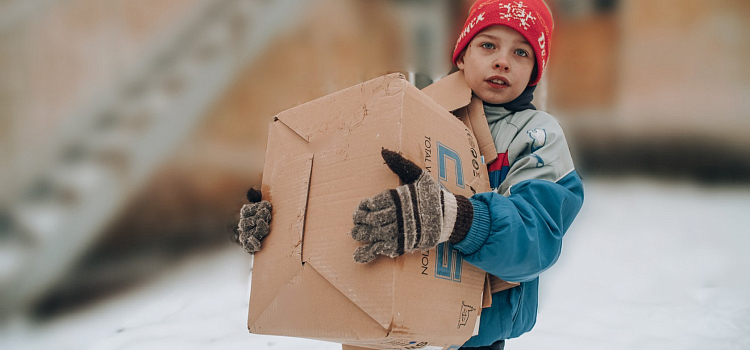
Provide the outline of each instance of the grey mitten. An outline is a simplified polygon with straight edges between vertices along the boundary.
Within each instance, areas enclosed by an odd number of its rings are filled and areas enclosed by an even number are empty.
[[[265,200],[261,200],[261,193],[259,190],[251,189],[247,192],[247,197],[251,204],[244,204],[240,212],[240,220],[238,226],[238,230],[235,241],[249,253],[253,254],[261,249],[261,241],[269,232],[269,226],[271,219],[271,214],[272,206],[270,202]]]
[[[473,217],[473,206],[465,196],[454,195],[440,186],[429,174],[414,163],[395,152],[383,149],[381,154],[389,168],[396,173],[404,184],[395,189],[385,191],[373,197],[362,200],[353,215],[354,226],[350,235],[356,240],[367,244],[355,250],[354,260],[359,263],[367,263],[373,260],[379,255],[394,257],[416,250],[426,250],[436,246],[440,242],[448,241],[454,244],[460,242],[466,235],[471,225]]]

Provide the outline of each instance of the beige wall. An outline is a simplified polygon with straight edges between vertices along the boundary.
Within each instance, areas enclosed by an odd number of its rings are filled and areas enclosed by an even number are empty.
[[[248,187],[260,184],[267,127],[274,114],[294,106],[389,72],[404,71],[402,37],[392,5],[385,1],[323,0],[318,2],[298,23],[283,24],[295,29],[271,42],[252,66],[246,67],[210,110],[197,130],[161,168],[112,225],[117,244],[127,244],[142,235],[178,235],[190,232],[212,236],[232,222]],[[123,0],[106,1],[68,0],[43,9],[21,25],[1,34],[3,39],[0,43],[0,102],[3,113],[0,124],[0,161],[7,165],[8,157],[24,157],[33,160],[26,151],[54,136],[59,125],[76,110],[91,102],[101,88],[110,88],[150,50],[155,42],[209,2],[176,0],[159,1]]]
[[[743,132],[750,127],[750,29],[750,2],[738,0],[705,1],[699,0],[624,1],[621,16],[622,36],[618,91],[617,116],[619,124],[638,132],[661,134],[665,131],[684,134],[704,134],[750,145]]]
[[[158,231],[163,235],[179,236],[189,232],[205,236],[226,233],[230,225],[234,224],[248,187],[260,185],[268,126],[275,114],[292,107],[386,73],[403,70],[401,36],[390,6],[385,2],[346,0],[324,0],[310,12],[297,29],[273,41],[258,60],[244,71],[216,104],[192,139],[184,144],[170,162],[164,165],[115,226],[113,244],[127,244],[134,234]],[[164,220],[164,218],[180,218],[180,220]]]
[[[563,16],[556,16],[556,26],[552,44],[552,54],[547,73],[550,98],[549,104],[553,108],[572,112],[571,114],[594,111],[611,110],[614,104],[617,81],[619,40],[619,30],[615,13],[610,15],[590,16],[574,19],[567,19]]]
[[[549,70],[550,110],[557,112],[579,139],[607,137],[628,140],[656,137],[679,139],[698,138],[736,148],[750,146],[750,139],[744,137],[744,131],[750,127],[750,45],[750,2],[737,0],[631,0],[621,1],[615,14],[591,15],[568,18],[558,13],[556,20],[555,44]]]
[[[743,133],[749,126],[750,52],[750,1],[658,0],[622,0],[617,12],[604,16],[584,16],[572,18],[556,13],[555,45],[548,73],[549,109],[563,122],[574,143],[604,145],[609,138],[637,140],[642,137],[688,135],[742,145],[750,143]],[[180,225],[230,223],[247,187],[259,184],[268,122],[275,113],[385,73],[405,70],[403,37],[389,1],[325,0],[308,13],[297,30],[275,39],[253,66],[246,68],[216,103],[197,132],[168,163],[164,164],[115,226],[117,231],[129,236],[167,218],[184,218]],[[1,118],[0,134],[7,148],[9,138],[25,144],[43,141],[66,114],[78,107],[100,84],[117,80],[119,73],[146,51],[153,40],[198,7],[199,1],[69,0],[36,16],[33,23],[3,35],[0,45],[1,105],[13,118]],[[470,1],[464,1],[457,11],[454,27],[461,27]],[[162,231],[179,231],[179,225]]]
[[[49,137],[62,120],[91,99],[98,88],[107,87],[122,78],[121,74],[144,53],[159,35],[196,8],[197,0],[166,0],[162,1],[128,0],[99,1],[95,0],[70,0],[56,2],[32,16],[30,20],[0,34],[0,73],[3,98],[0,102],[13,128],[3,128],[7,134],[3,136],[20,138],[19,143],[26,144]]]

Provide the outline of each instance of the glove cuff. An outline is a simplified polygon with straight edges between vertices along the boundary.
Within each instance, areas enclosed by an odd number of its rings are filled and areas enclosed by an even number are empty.
[[[469,200],[465,197],[460,195],[455,195],[457,207],[456,210],[456,221],[452,232],[448,241],[452,244],[456,244],[462,241],[466,236],[471,226],[473,219],[473,206]]]
[[[473,207],[471,203],[466,197],[459,195],[455,195],[447,191],[441,189],[441,204],[443,211],[443,225],[441,231],[441,235],[438,242],[448,241],[452,244],[458,243],[465,237],[471,226],[473,218]]]

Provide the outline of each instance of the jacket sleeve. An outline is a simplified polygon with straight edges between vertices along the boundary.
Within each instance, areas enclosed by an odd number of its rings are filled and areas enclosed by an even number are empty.
[[[499,191],[476,194],[470,200],[475,210],[472,225],[464,240],[456,244],[455,248],[462,252],[466,261],[506,281],[525,282],[533,280],[556,262],[561,252],[563,236],[582,206],[583,200],[583,186],[580,178],[574,169],[567,145],[561,129],[557,123],[544,120],[540,123],[529,123],[520,129],[507,152],[518,155]]]

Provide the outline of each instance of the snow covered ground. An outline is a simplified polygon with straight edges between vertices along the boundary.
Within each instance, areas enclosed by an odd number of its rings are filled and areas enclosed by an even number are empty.
[[[567,235],[563,253],[557,264],[543,275],[539,316],[536,328],[530,333],[508,342],[507,349],[750,349],[750,187],[703,187],[685,183],[673,184],[640,179],[623,180],[586,180],[586,201],[583,210]],[[0,349],[307,349],[320,350],[339,349],[341,345],[300,339],[252,335],[246,329],[248,257],[238,248],[209,253],[186,260],[171,273],[142,287],[42,324],[17,320],[0,330]]]

